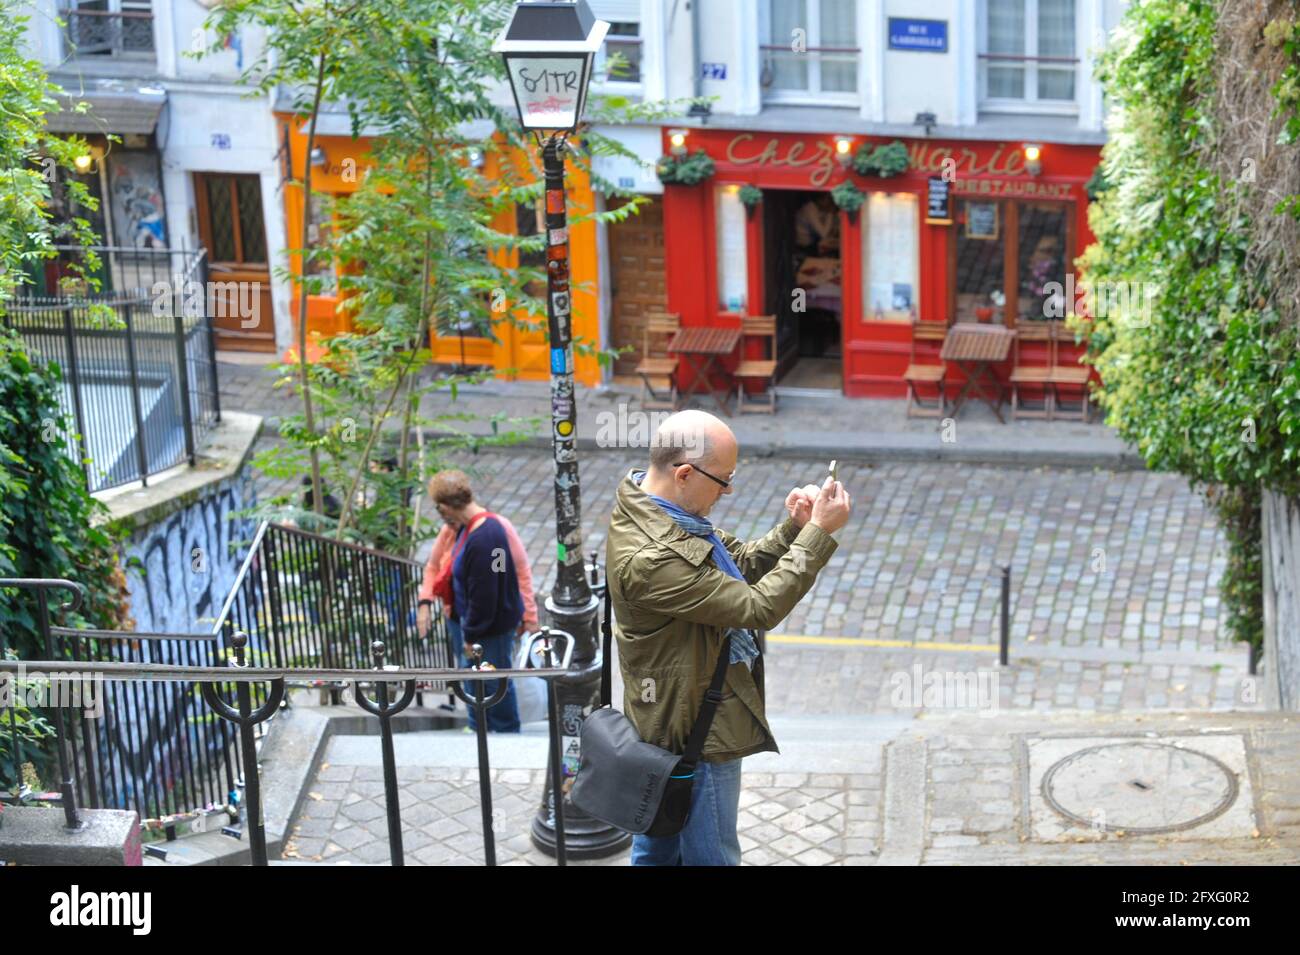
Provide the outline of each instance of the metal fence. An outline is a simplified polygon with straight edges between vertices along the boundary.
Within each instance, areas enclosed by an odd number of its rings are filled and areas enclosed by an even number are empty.
[[[485,863],[496,865],[486,712],[506,695],[506,679],[566,677],[572,662],[574,638],[563,631],[545,630],[529,635],[515,669],[397,664],[375,630],[366,657],[354,666],[298,668],[255,664],[249,635],[238,631],[230,637],[229,652],[216,653],[217,635],[143,634],[72,630],[51,625],[54,614],[75,610],[85,595],[81,585],[66,580],[0,579],[0,586],[33,595],[47,660],[25,662],[0,658],[0,678],[23,681],[37,673],[52,686],[71,686],[97,680],[103,712],[90,716],[83,708],[54,706],[60,783],[58,799],[70,830],[80,827],[79,807],[102,808],[174,807],[167,815],[195,815],[236,805],[240,825],[222,830],[249,841],[252,863],[265,866],[269,861],[261,805],[257,737],[285,700],[285,687],[297,678],[320,684],[352,685],[357,706],[379,719],[391,864],[404,865],[399,791],[394,752],[392,718],[412,704],[421,685],[446,686],[475,711]],[[548,691],[548,737],[552,791],[560,791],[560,726],[554,693]],[[554,811],[556,864],[566,865],[565,800],[557,800]],[[0,734],[8,729],[16,779],[23,749],[11,723],[0,722]],[[106,748],[105,744],[122,743],[120,753]],[[317,546],[316,554],[332,553],[332,547]],[[57,605],[52,594],[68,595]],[[141,811],[141,821],[158,818]],[[67,656],[55,647],[61,639]]]
[[[101,292],[73,293],[25,287],[1,309],[4,324],[18,331],[35,357],[60,365],[63,375],[61,402],[68,447],[83,467],[90,490],[95,491],[137,481],[186,462],[194,464],[196,445],[220,418],[214,339],[209,310],[206,253],[195,251],[96,248],[103,264]],[[62,249],[59,256],[76,257],[84,250]],[[58,271],[62,258],[51,266]]]
[[[457,658],[438,603],[431,610],[431,632],[423,640],[417,633],[418,592],[423,572],[421,563],[279,524],[264,522],[257,529],[248,554],[214,626],[213,633],[248,633],[250,658],[255,665],[285,667],[366,667],[371,657],[371,644],[377,634],[383,634],[388,662],[407,667],[455,667]]]
[[[209,634],[193,635],[135,633],[48,627],[47,659],[148,665],[215,667],[227,662],[237,633],[243,634],[250,666],[286,668],[290,685],[321,686],[336,703],[348,681],[326,683],[292,676],[293,671],[306,668],[367,670],[372,664],[374,640],[383,640],[387,663],[408,668],[454,669],[458,662],[439,603],[431,607],[431,628],[424,639],[417,632],[418,590],[424,568],[420,563],[267,521],[258,527],[230,592]],[[182,681],[140,684],[109,681],[103,686],[101,715],[88,719],[74,712],[66,729],[71,761],[70,774],[80,806],[135,809],[144,822],[217,811],[238,792],[239,741],[227,723],[204,707],[199,684]],[[452,692],[445,681],[421,681],[416,688],[420,696]],[[255,684],[253,706],[261,705],[265,688]],[[16,767],[3,766],[0,776],[18,779]],[[47,614],[37,605],[32,617],[43,620]]]

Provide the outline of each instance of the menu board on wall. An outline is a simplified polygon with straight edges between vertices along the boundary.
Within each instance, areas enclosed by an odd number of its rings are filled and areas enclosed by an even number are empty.
[[[906,318],[917,303],[915,286],[918,267],[918,196],[910,193],[888,194],[873,191],[868,201],[864,255],[864,273],[867,277],[864,301],[864,319],[883,318]]]
[[[747,265],[746,227],[747,217],[736,187],[721,187],[716,192],[716,220],[719,308],[729,312],[744,313],[747,305]]]
[[[994,202],[969,202],[965,202],[966,224],[965,234],[967,238],[997,240],[999,230],[998,204]]]
[[[932,177],[928,181],[926,224],[952,224],[952,200],[949,182],[941,177]]]

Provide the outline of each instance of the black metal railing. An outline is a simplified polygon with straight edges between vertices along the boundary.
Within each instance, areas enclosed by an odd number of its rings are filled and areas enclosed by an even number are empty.
[[[294,675],[303,667],[366,669],[372,660],[374,640],[383,638],[388,662],[407,667],[455,669],[458,658],[438,603],[431,608],[429,632],[422,638],[417,632],[418,591],[424,567],[416,562],[266,521],[258,526],[230,592],[208,634],[189,635],[84,630],[50,626],[50,659],[177,666],[218,666],[229,657],[236,632],[246,634],[246,654],[252,665],[287,668],[291,685],[315,685],[311,679]],[[147,687],[110,683],[103,686],[103,717],[82,721],[73,715],[68,733],[74,785],[81,805],[136,810],[147,827],[163,826],[166,820],[231,811],[238,801],[238,742],[225,722],[203,708],[197,684],[179,682]],[[417,686],[421,705],[425,693],[452,693],[445,681],[427,681]],[[349,680],[327,685],[328,699],[337,704]]]
[[[16,330],[36,358],[59,364],[63,374],[61,401],[68,448],[84,469],[92,492],[146,479],[151,475],[195,459],[197,443],[221,419],[213,333],[208,307],[207,265],[205,252],[100,248],[102,291],[82,293],[24,287],[0,308],[3,324]],[[53,270],[84,250],[62,249]]]
[[[488,751],[487,709],[504,698],[507,679],[540,678],[549,681],[566,676],[572,660],[574,638],[563,631],[544,630],[527,637],[515,669],[386,666],[386,644],[376,639],[369,646],[371,666],[312,668],[251,665],[249,635],[238,631],[230,637],[230,654],[221,661],[170,662],[162,651],[150,651],[148,661],[122,658],[121,646],[154,647],[169,644],[186,649],[192,661],[215,643],[215,637],[69,630],[51,625],[52,611],[74,609],[83,597],[81,586],[70,581],[0,579],[0,588],[13,587],[35,593],[47,659],[34,661],[7,660],[0,652],[0,676],[11,678],[39,674],[53,686],[96,682],[101,689],[102,712],[91,715],[84,708],[56,708],[60,785],[58,798],[70,830],[82,826],[79,806],[101,807],[113,773],[99,758],[105,725],[130,733],[131,707],[146,713],[149,699],[176,701],[188,727],[213,726],[207,740],[222,744],[209,752],[192,744],[204,735],[199,729],[159,734],[171,747],[144,757],[196,765],[216,765],[241,818],[241,825],[222,830],[248,840],[253,865],[266,865],[269,859],[261,810],[257,733],[283,704],[290,680],[353,686],[356,704],[379,719],[391,864],[403,865],[399,792],[392,739],[392,718],[410,705],[420,684],[444,684],[477,713],[478,756],[485,864],[496,864]],[[53,650],[55,637],[82,641],[104,654],[104,659],[60,659]],[[553,692],[548,692],[548,742],[552,755],[559,751],[560,727]],[[563,800],[555,813],[558,865],[566,864]],[[72,595],[61,607],[51,607],[50,595],[63,589]],[[9,741],[17,762],[23,757],[17,735]],[[491,696],[484,695],[485,681],[498,682]],[[396,698],[390,695],[391,684],[401,684]],[[481,647],[474,647],[473,660],[481,661]]]
[[[249,656],[256,666],[352,668],[367,667],[376,634],[383,634],[388,662],[407,667],[454,667],[459,653],[453,648],[439,603],[431,608],[430,632],[422,638],[417,631],[418,603],[423,566],[418,562],[281,524],[265,522],[258,527],[230,593],[213,626],[213,633],[246,632],[250,638]]]

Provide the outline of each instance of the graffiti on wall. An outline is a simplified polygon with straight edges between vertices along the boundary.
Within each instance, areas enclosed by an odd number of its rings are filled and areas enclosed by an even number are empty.
[[[118,245],[143,249],[166,248],[165,216],[158,157],[154,152],[119,152],[110,154],[108,163],[113,231]]]
[[[124,547],[132,613],[140,632],[194,633],[209,632],[234,582],[256,524],[233,516],[253,503],[253,486],[246,473],[220,484],[216,491],[155,524],[136,530]]]

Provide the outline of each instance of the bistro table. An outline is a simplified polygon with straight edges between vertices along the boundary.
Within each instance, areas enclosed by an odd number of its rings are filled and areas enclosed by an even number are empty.
[[[1015,336],[1014,331],[1002,325],[959,323],[952,325],[945,338],[940,357],[945,361],[952,361],[962,369],[966,376],[966,382],[954,401],[953,410],[954,417],[971,391],[992,409],[1000,422],[1005,423],[1000,410],[1003,398],[1003,389],[990,368],[991,364],[1006,360]],[[987,391],[984,386],[986,382],[992,386],[992,392]],[[996,397],[996,404],[990,399]]]
[[[712,387],[710,372],[719,357],[733,353],[741,340],[741,331],[734,328],[691,327],[680,329],[669,343],[667,350],[670,354],[680,355],[694,373],[690,386],[682,396],[683,403],[703,385],[712,393],[714,400],[725,414],[730,415],[730,410],[721,396],[729,395],[732,387],[728,373],[728,385],[720,392]]]

